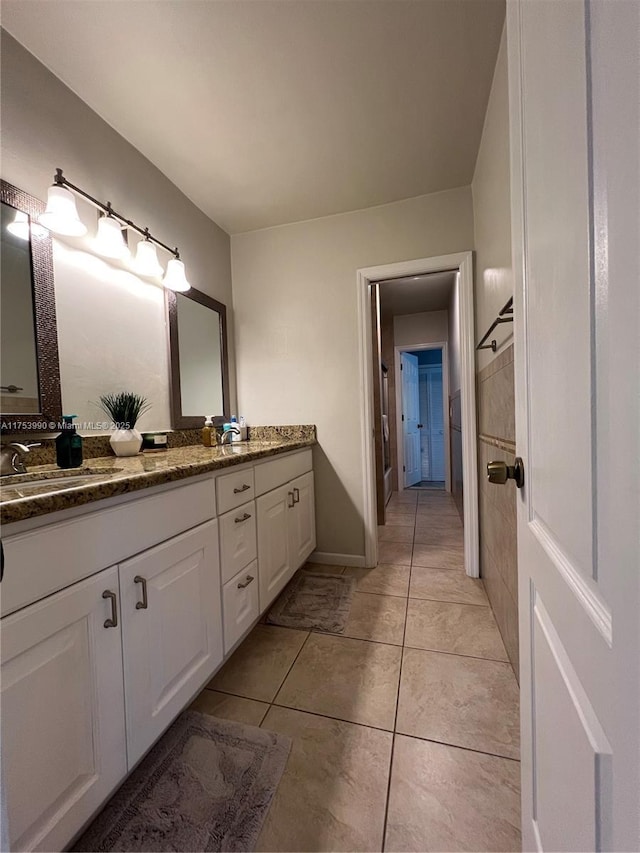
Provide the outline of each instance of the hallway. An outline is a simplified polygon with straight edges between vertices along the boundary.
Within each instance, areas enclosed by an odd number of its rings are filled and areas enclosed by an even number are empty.
[[[380,529],[380,566],[371,570],[307,564],[308,570],[352,574],[358,582],[351,613],[343,636],[259,624],[193,704],[194,709],[287,734],[293,741],[290,757],[260,837],[257,850],[355,851],[520,850],[518,731],[518,689],[481,582],[467,578],[462,571],[462,526],[450,495],[412,491],[391,497],[387,526]]]

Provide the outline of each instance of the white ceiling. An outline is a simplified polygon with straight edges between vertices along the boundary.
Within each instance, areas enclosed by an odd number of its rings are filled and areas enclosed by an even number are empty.
[[[2,0],[2,25],[134,146],[140,150],[213,219],[231,233],[348,211],[469,184],[472,178],[504,15],[504,0],[139,0]]]
[[[381,314],[403,315],[422,312],[447,310],[456,272],[440,272],[416,276],[399,278],[380,282]]]

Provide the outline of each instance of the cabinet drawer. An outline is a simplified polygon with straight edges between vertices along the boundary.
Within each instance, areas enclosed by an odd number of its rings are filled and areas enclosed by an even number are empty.
[[[218,514],[222,514],[241,505],[254,498],[255,494],[253,469],[249,467],[217,478],[217,490]]]
[[[256,559],[257,555],[255,502],[251,501],[220,517],[219,521],[220,533],[220,549],[222,582],[225,583],[250,563]]]
[[[223,588],[223,605],[224,649],[226,655],[246,632],[258,617],[259,612],[258,565],[256,560],[226,583]]]
[[[312,470],[312,452],[310,448],[261,463],[255,466],[255,496],[262,495],[307,472]]]

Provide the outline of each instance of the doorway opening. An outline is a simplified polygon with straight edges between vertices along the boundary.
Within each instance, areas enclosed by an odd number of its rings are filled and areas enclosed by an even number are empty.
[[[414,441],[414,471],[418,472],[414,482],[408,485],[399,479],[407,465],[397,445],[402,441],[402,429],[395,428],[396,443],[393,447],[393,432],[382,418],[383,392],[381,335],[380,310],[380,290],[390,282],[407,284],[434,273],[453,274],[454,285],[447,313],[451,325],[444,334],[402,339],[394,334],[394,344],[407,353],[446,346],[448,350],[448,369],[442,373],[450,379],[448,392],[443,391],[443,438],[445,433],[444,422],[448,418],[449,453],[445,457],[445,492],[448,487],[464,521],[464,569],[470,577],[479,577],[479,551],[474,338],[472,252],[409,261],[358,270],[357,277],[359,317],[361,389],[360,393],[363,460],[365,541],[365,561],[367,568],[378,564],[378,523],[384,524],[384,508],[390,496],[388,482],[393,476],[394,490],[409,495],[416,484],[423,481],[421,441]],[[387,389],[392,375],[398,388],[399,361],[392,353],[393,370],[386,357]],[[385,418],[390,422],[397,419],[397,394],[395,407],[391,404]],[[378,457],[390,459],[391,472],[377,463]]]
[[[399,392],[397,399],[399,414],[398,423],[402,424],[402,433],[398,442],[398,470],[403,472],[403,488],[421,491],[451,491],[449,456],[448,365],[447,342],[440,342],[397,348],[399,357],[394,361],[400,368]]]

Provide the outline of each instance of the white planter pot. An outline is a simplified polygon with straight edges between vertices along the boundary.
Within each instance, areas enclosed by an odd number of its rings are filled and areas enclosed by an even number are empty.
[[[135,455],[139,452],[142,445],[142,437],[140,433],[137,429],[118,429],[110,436],[110,444],[116,456],[122,457]]]

